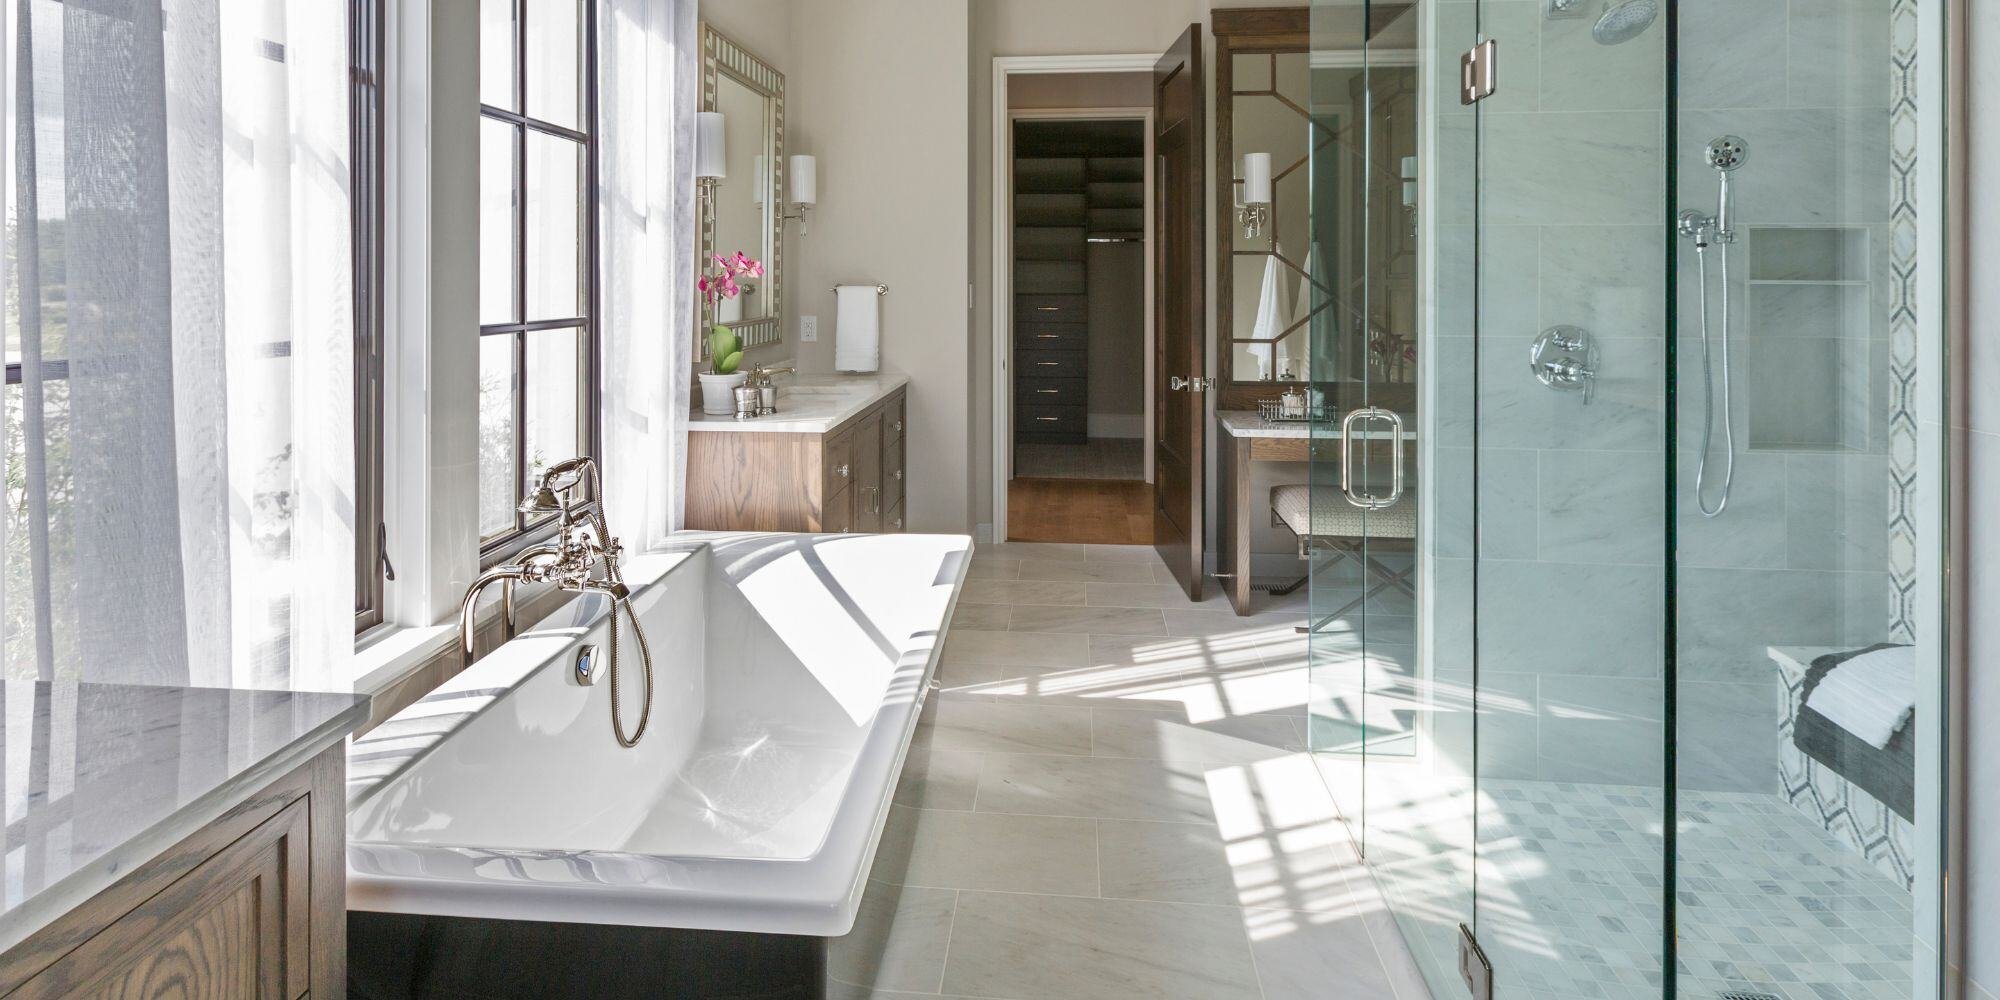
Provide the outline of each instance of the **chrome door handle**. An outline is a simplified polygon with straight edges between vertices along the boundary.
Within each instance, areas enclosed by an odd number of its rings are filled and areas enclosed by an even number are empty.
[[[1393,506],[1400,501],[1404,489],[1403,426],[1400,416],[1391,411],[1377,406],[1351,410],[1341,422],[1340,487],[1345,498],[1351,505],[1368,510],[1381,510]],[[1371,421],[1383,422],[1389,427],[1392,446],[1392,466],[1391,489],[1387,496],[1356,492],[1352,468],[1353,440],[1355,427]]]
[[[1169,381],[1169,389],[1173,391],[1179,391],[1188,388],[1190,384],[1187,378],[1176,376],[1170,376]]]

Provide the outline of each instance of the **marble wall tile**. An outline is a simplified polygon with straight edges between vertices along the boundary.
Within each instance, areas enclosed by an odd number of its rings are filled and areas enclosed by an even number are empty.
[[[1666,67],[1664,44],[1665,26],[1657,22],[1635,39],[1616,45],[1601,45],[1592,36],[1595,16],[1577,18],[1543,18],[1540,25],[1539,110],[1546,111],[1655,110],[1664,106]]]
[[[1786,455],[1748,451],[1739,437],[1734,476],[1724,513],[1712,518],[1704,516],[1697,504],[1698,452],[1689,448],[1680,455],[1677,481],[1677,530],[1675,541],[1677,564],[1682,567],[1734,567],[1779,569],[1788,566],[1787,549],[1788,484]],[[1718,427],[1702,494],[1711,509],[1721,500],[1726,473],[1722,436]]]
[[[1543,677],[1541,686],[1540,769],[1542,780],[1658,786],[1662,780],[1665,743],[1661,722],[1664,717],[1664,682],[1656,678],[1577,677]]]
[[[1781,710],[1775,670],[1764,683],[1718,683],[1685,680],[1677,686],[1677,776],[1681,788],[1714,791],[1780,793],[1777,763],[1775,722]]]
[[[1888,515],[1888,472],[1886,455],[1794,454],[1785,458],[1787,565],[1797,569],[1873,570],[1887,567]]]
[[[1842,574],[1816,571],[1684,568],[1679,576],[1679,676],[1684,680],[1728,681],[1759,684],[1768,679],[1770,666],[1764,650],[1771,645],[1838,645],[1848,627],[1843,616]],[[1873,607],[1867,622],[1878,632],[1883,629],[1883,603]]]
[[[1663,192],[1660,160],[1665,150],[1662,113],[1657,109],[1640,111],[1595,111],[1554,114],[1495,114],[1483,116],[1480,204],[1484,224],[1609,224],[1646,225],[1656,223]],[[1619,178],[1622,183],[1605,183],[1606,178]]]
[[[1539,327],[1567,324],[1582,326],[1600,337],[1659,337],[1664,331],[1664,311],[1659,307],[1665,296],[1664,255],[1657,226],[1576,225],[1543,227],[1540,240]]]
[[[1582,393],[1553,390],[1536,380],[1526,364],[1534,330],[1521,337],[1483,337],[1479,413],[1480,447],[1556,450],[1573,449],[1640,451],[1659,450],[1664,428],[1664,346],[1658,338],[1606,338],[1599,340],[1600,374],[1591,401],[1586,405]]]
[[[1682,0],[1678,77],[1680,99],[1684,108],[1730,108],[1779,107],[1787,104],[1788,52],[1783,44],[1770,44],[1785,38],[1787,5],[1776,3],[1744,3],[1737,0]],[[1762,41],[1753,51],[1746,51],[1745,39]]]
[[[1661,673],[1662,600],[1663,574],[1658,567],[1532,562],[1490,561],[1482,568],[1479,592],[1481,672],[1652,677]],[[1545,678],[1543,697],[1551,695]]]
[[[1657,452],[1551,451],[1540,453],[1538,540],[1539,559],[1552,562],[1658,565],[1663,561],[1665,547],[1663,477]]]
[[[1788,63],[1789,104],[1798,107],[1852,107],[1885,108],[1890,105],[1892,64],[1887,52],[1890,29],[1891,3],[1848,0],[1793,0],[1789,4],[1788,49],[1796,55]]]

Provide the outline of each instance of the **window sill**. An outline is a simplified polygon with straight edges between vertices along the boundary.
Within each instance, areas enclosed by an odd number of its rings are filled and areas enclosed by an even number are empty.
[[[358,637],[350,671],[354,692],[377,697],[393,688],[426,663],[456,649],[461,637],[455,619],[452,623],[429,626],[380,625]],[[559,590],[553,583],[523,584],[516,591],[517,631],[525,631],[560,604],[544,606]],[[475,612],[475,635],[483,636],[500,621],[498,591],[482,601]]]

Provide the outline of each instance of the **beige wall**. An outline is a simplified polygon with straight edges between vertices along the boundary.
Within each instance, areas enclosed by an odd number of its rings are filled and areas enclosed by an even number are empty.
[[[792,354],[806,371],[831,371],[835,338],[832,287],[841,282],[882,282],[891,289],[883,301],[883,365],[909,374],[909,527],[917,531],[964,531],[970,528],[967,278],[969,154],[964,119],[968,98],[967,0],[803,0],[792,4],[792,67],[788,72],[791,150],[818,157],[819,201],[809,236],[788,236]],[[818,343],[798,342],[796,316],[819,316]]]
[[[1010,108],[1021,110],[1087,108],[1142,108],[1152,104],[1150,73],[1067,73],[1042,75],[1022,75],[1011,82],[1008,95]]]

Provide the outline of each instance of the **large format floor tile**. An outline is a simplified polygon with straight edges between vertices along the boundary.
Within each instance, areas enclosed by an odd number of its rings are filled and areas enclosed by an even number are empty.
[[[1308,674],[1300,614],[1283,603],[1246,618],[1229,611],[1212,585],[1204,605],[1186,601],[1158,556],[1147,546],[1009,544],[982,546],[941,656],[940,688],[919,721],[854,932],[833,947],[834,1000],[1124,1000],[1430,1000],[1304,744]]]
[[[952,959],[945,972],[944,991],[1021,1000],[1126,1000],[1135,996],[1167,1000],[1260,1000],[1257,973],[1237,908],[993,893],[962,893],[954,925]]]

